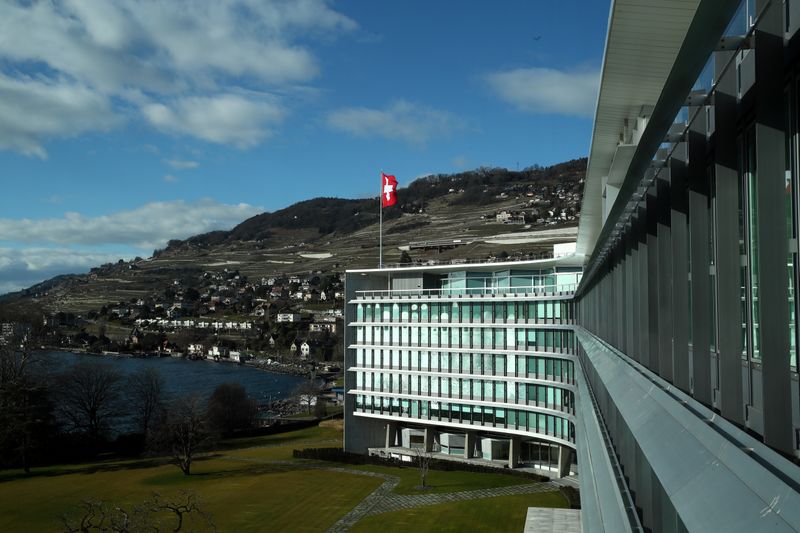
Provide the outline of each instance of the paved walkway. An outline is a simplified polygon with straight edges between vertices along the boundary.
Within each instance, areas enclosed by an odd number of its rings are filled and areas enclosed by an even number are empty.
[[[384,479],[383,483],[365,498],[348,513],[327,530],[328,533],[339,533],[346,532],[361,519],[365,517],[400,510],[435,505],[445,503],[495,497],[555,491],[564,483],[550,482],[540,482],[493,488],[448,493],[407,495],[392,493],[400,481],[398,477],[380,473],[332,466],[328,463],[299,463],[291,461],[273,460],[223,455],[217,457],[227,460],[285,466],[291,465],[306,469],[316,469]]]

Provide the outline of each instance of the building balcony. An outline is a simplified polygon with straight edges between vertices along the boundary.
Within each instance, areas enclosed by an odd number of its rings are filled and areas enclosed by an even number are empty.
[[[403,301],[422,301],[429,302],[480,299],[511,299],[515,300],[544,298],[553,299],[571,299],[578,284],[560,284],[558,285],[538,285],[518,287],[449,288],[425,289],[405,289],[363,290],[357,291],[352,303],[372,301],[384,301],[388,300]]]
[[[347,391],[351,395],[364,395],[376,397],[390,398],[395,400],[418,401],[428,401],[440,403],[462,403],[480,407],[488,407],[500,409],[515,409],[520,408],[526,411],[557,416],[567,419],[573,419],[575,414],[574,400],[571,405],[558,404],[550,402],[516,398],[510,399],[497,399],[465,397],[455,395],[429,392],[411,391],[402,392],[387,391],[364,386]]]
[[[366,372],[370,373],[383,372],[401,375],[411,375],[463,379],[484,380],[489,381],[493,380],[538,385],[556,386],[568,390],[575,390],[575,380],[565,374],[537,374],[533,372],[514,372],[491,370],[484,372],[477,369],[441,370],[427,368],[416,366],[370,365],[363,365],[347,368],[351,372]]]

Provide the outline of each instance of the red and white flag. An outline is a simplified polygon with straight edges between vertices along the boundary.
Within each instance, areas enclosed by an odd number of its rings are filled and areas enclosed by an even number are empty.
[[[381,173],[382,181],[382,191],[381,198],[383,208],[395,205],[397,201],[397,181],[395,176]]]

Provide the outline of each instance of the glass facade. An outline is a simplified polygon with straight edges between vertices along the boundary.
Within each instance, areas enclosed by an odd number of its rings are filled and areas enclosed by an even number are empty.
[[[563,444],[575,443],[575,361],[574,310],[570,295],[580,277],[580,268],[465,270],[439,275],[423,289],[407,289],[398,281],[394,289],[357,291],[348,302],[350,335],[348,373],[351,378],[349,394],[355,397],[354,410],[356,417],[377,417],[430,425],[463,426],[464,430],[511,434]]]

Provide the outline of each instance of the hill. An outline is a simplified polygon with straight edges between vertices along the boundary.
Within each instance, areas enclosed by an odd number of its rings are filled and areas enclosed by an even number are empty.
[[[60,276],[0,299],[3,307],[37,306],[51,312],[60,311],[82,313],[139,299],[163,299],[170,286],[193,287],[203,275],[233,272],[255,285],[260,279],[278,275],[340,272],[345,269],[378,265],[378,198],[362,199],[314,198],[274,212],[257,215],[226,231],[216,231],[170,242],[164,249],[156,250],[151,258],[98,266],[88,274]],[[384,211],[384,263],[396,263],[402,260],[424,261],[534,254],[549,248],[550,244],[574,239],[586,162],[583,158],[544,168],[536,166],[517,171],[495,168],[482,168],[456,174],[440,174],[420,178],[398,191],[399,205]]]

